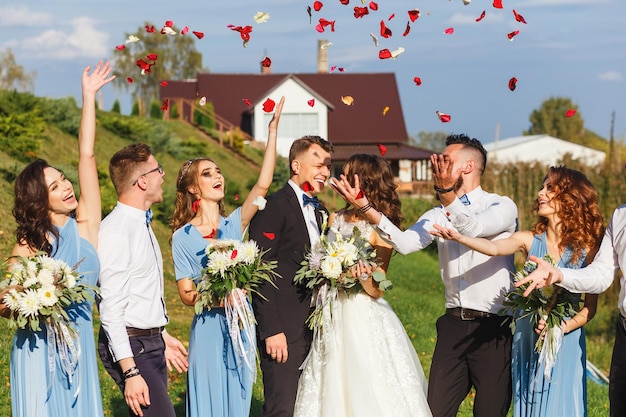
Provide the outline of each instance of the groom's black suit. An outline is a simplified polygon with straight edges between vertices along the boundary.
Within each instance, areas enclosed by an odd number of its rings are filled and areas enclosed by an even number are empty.
[[[307,355],[311,339],[311,331],[307,328],[305,321],[310,312],[311,293],[303,287],[294,285],[293,278],[310,246],[310,240],[300,202],[293,188],[288,184],[269,197],[265,209],[258,212],[251,222],[249,234],[251,240],[255,240],[262,250],[269,250],[264,256],[265,260],[279,262],[276,271],[283,277],[275,280],[276,288],[268,284],[261,285],[260,292],[267,300],[253,294],[253,306],[257,322],[257,336],[264,382],[265,402],[261,415],[265,417],[292,417],[297,390],[299,368]],[[285,333],[288,346],[288,359],[286,363],[277,363],[266,353],[265,338],[280,333]],[[324,208],[316,209],[316,216],[319,224],[319,212]]]

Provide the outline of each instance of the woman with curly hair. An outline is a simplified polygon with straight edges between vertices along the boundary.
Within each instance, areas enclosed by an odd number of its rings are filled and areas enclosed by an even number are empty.
[[[83,103],[78,142],[79,151],[78,180],[81,191],[80,200],[76,197],[73,186],[63,172],[38,159],[29,164],[17,177],[15,183],[15,201],[13,212],[17,225],[16,235],[17,241],[12,252],[13,256],[31,257],[38,252],[44,252],[53,258],[61,260],[78,271],[82,283],[96,286],[99,270],[96,248],[101,215],[101,201],[94,149],[96,130],[95,101],[97,91],[116,77],[110,75],[112,68],[100,62],[91,74],[89,66],[82,73],[82,95]],[[92,319],[92,304],[85,302],[71,305],[66,311],[75,328],[80,349],[77,362],[68,365],[63,356],[49,341],[51,336],[44,325],[41,331],[18,329],[14,337],[10,361],[10,372],[12,411],[13,417],[84,416],[103,416]],[[5,317],[12,313],[1,305],[0,312]]]
[[[470,248],[492,256],[512,254],[521,250],[527,257],[532,255],[541,258],[547,254],[559,262],[557,266],[577,269],[591,262],[600,244],[604,231],[603,220],[598,203],[598,194],[586,176],[578,171],[561,166],[550,168],[533,206],[539,217],[532,231],[520,231],[505,239],[490,241],[486,239],[463,236],[454,230],[435,225],[438,232],[432,233],[442,238],[454,240]],[[512,369],[514,388],[514,417],[581,416],[586,416],[586,353],[584,332],[582,326],[592,319],[596,312],[597,294],[585,294],[583,306],[574,317],[564,320],[561,326],[564,336],[554,364],[546,377],[545,367],[534,347],[538,337],[538,333],[546,324],[540,320],[537,330],[532,328],[529,317],[517,320],[513,342]]]
[[[421,417],[431,416],[426,397],[427,389],[426,379],[417,355],[403,326],[388,303],[382,298],[384,292],[372,275],[372,268],[359,267],[356,272],[360,277],[361,290],[354,292],[337,291],[337,296],[324,304],[323,316],[333,318],[329,321],[325,320],[323,330],[314,339],[299,381],[294,417],[317,417],[337,415],[348,416],[394,416]],[[359,179],[362,191],[367,195],[369,203],[399,227],[402,220],[400,202],[396,189],[393,172],[388,162],[381,157],[365,154],[355,154],[348,159],[344,166],[343,175],[354,186],[355,176]],[[391,246],[381,238],[355,207],[347,204],[345,208],[330,215],[329,241],[337,234],[351,238],[356,227],[376,250],[377,270],[386,274],[393,250]]]
[[[216,162],[206,157],[191,159],[184,163],[178,174],[174,213],[171,222],[172,232],[172,252],[179,295],[185,305],[194,306],[199,296],[195,286],[208,262],[205,247],[223,239],[242,240],[248,225],[259,209],[264,208],[264,198],[271,184],[276,160],[276,148],[278,125],[284,102],[284,96],[278,104],[268,127],[268,139],[259,178],[241,207],[226,216],[223,203],[225,192],[225,180]],[[230,335],[224,306],[217,305],[193,316],[189,346],[186,404],[186,416],[191,417],[244,417],[249,415],[255,371],[255,367],[256,341],[247,339],[244,331],[240,332],[244,347],[241,358],[237,353],[238,349]]]

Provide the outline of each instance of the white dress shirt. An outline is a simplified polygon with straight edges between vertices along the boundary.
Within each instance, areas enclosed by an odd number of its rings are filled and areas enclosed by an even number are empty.
[[[616,269],[620,268],[622,272],[626,272],[626,205],[622,205],[615,210],[608,225],[599,250],[591,264],[578,270],[561,268],[563,280],[559,285],[572,292],[585,293],[601,293],[610,287],[614,280]],[[626,318],[626,282],[623,274],[620,281],[621,286],[619,294],[618,306],[621,314]]]
[[[102,221],[99,233],[98,253],[101,265],[99,280],[100,292],[99,310],[102,326],[108,336],[110,349],[116,361],[133,356],[125,327],[133,327],[141,329],[148,329],[164,326],[168,321],[163,300],[163,262],[159,245],[150,226],[146,224],[146,212],[118,202],[113,211]]]
[[[436,224],[457,230],[461,234],[473,237],[482,237],[493,240],[509,237],[517,229],[517,207],[511,199],[499,195],[485,192],[480,186],[467,194],[471,205],[464,205],[458,198],[447,207],[436,207],[423,214],[414,225],[405,231],[399,229],[384,216],[377,227],[380,235],[392,244],[399,253],[406,254],[423,249],[436,238],[428,232],[435,230],[432,224]],[[454,241],[437,238],[440,270],[446,293],[446,308],[462,307],[496,314],[502,307],[503,296],[511,287],[511,277],[514,270],[513,255],[491,257],[470,249]]]
[[[288,182],[293,189],[296,195],[301,207],[306,224],[310,240],[311,246],[313,246],[320,241],[320,233],[318,224],[316,219],[314,206],[312,204],[308,204],[305,208],[303,199],[304,191],[294,182],[290,179]]]

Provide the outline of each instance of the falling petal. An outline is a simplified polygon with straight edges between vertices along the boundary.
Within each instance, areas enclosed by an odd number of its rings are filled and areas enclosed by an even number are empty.
[[[378,47],[378,38],[372,33],[370,33],[370,35],[376,47]]]
[[[381,144],[377,144],[377,145],[379,149],[379,153],[380,151],[381,156],[385,156],[387,150],[386,146]]]
[[[161,34],[176,35],[176,32],[170,27],[166,27],[168,26],[161,28]]]
[[[301,188],[304,190],[302,191],[308,192],[313,191],[314,188],[313,187],[309,181],[305,181],[307,182],[304,182]]]
[[[312,15],[311,8],[310,6],[307,6],[307,13],[309,16],[309,23],[311,23],[312,19]]]
[[[388,38],[392,36],[392,31],[388,28],[386,26],[384,21],[382,19],[380,22],[380,35],[384,38]]]
[[[484,9],[481,14],[476,20],[476,22],[479,22],[484,19],[486,15],[486,11]]]
[[[349,0],[340,0],[340,3],[343,5],[347,5],[349,4]]]
[[[512,10],[515,17],[516,21],[524,24],[528,24],[527,23],[522,15],[518,14],[514,8],[513,10]]]
[[[471,0],[462,0],[462,1],[464,5],[469,5],[471,2]]]
[[[146,25],[145,28],[147,33],[154,33],[155,31],[155,27],[152,25]]]
[[[267,98],[265,102],[263,104],[263,110],[268,113],[273,111],[275,106],[275,102],[272,99],[268,98]]]
[[[128,39],[124,42],[127,43],[132,43],[137,42],[141,39],[140,38],[134,35],[129,35]]]
[[[417,86],[421,86],[422,82],[421,78],[419,77],[414,77],[413,82],[414,80],[414,82]]]
[[[341,96],[341,100],[344,104],[349,106],[354,104],[354,98],[351,96]]]
[[[454,28],[450,27],[451,28],[447,28],[444,30],[444,34],[446,34],[450,35],[454,33]]]
[[[364,16],[369,14],[369,11],[367,7],[359,7],[355,6],[354,9],[354,17],[358,19],[358,18],[362,18]]]
[[[379,59],[388,59],[392,57],[392,55],[388,48],[387,50],[386,48],[379,51]]]
[[[203,238],[209,239],[214,238],[216,234],[216,230],[214,229],[212,229],[210,233],[207,235],[203,236]]]
[[[337,67],[336,65],[332,66],[331,67],[329,73],[330,73],[334,72]]]
[[[415,22],[419,17],[420,15],[420,11],[417,9],[413,9],[415,10],[409,10],[408,13],[411,22]]]
[[[245,98],[243,99],[242,99],[245,104],[249,107],[253,106],[252,105],[251,101],[249,99]]]
[[[517,35],[518,35],[520,31],[519,30],[515,30],[515,31],[508,33],[507,36],[509,40],[513,41],[513,38]]]
[[[313,9],[316,11],[320,11],[322,9],[323,5],[323,3],[319,1],[315,1],[313,5]]]
[[[570,109],[566,111],[566,117],[569,118],[575,115],[577,111],[573,109]]]
[[[202,106],[206,105],[206,102],[207,100],[205,96],[203,96],[199,101],[199,105]]]
[[[382,113],[384,117],[388,112],[390,108],[388,107],[390,106],[385,106],[385,108],[384,108]]]
[[[320,44],[320,48],[322,49],[326,49],[332,46],[333,44],[332,42],[325,40]]]
[[[270,18],[270,14],[266,12],[262,12],[260,11],[256,13],[253,18],[256,23],[259,24],[268,22],[269,18]]]
[[[235,194],[235,201],[238,201],[239,199],[239,195],[237,194]]]
[[[334,25],[335,25],[335,21],[330,21],[326,19],[322,18],[319,19],[319,23],[316,27],[316,29],[319,33],[324,32],[326,27],[330,25],[331,31],[332,32],[336,31],[335,30]]]
[[[360,199],[365,197],[365,192],[364,194],[363,190],[359,190],[358,194],[357,192],[356,200]]]
[[[125,45],[123,44],[119,45],[118,44],[115,48],[118,50],[123,50],[125,49]]]
[[[132,77],[127,77],[126,79],[129,84],[132,84],[133,82],[133,81]]]
[[[168,109],[169,105],[169,99],[165,99],[163,102],[163,106],[162,104],[161,109],[163,111],[166,111]]]
[[[378,4],[373,1],[370,1],[369,6],[370,9],[374,11],[377,11],[378,9]]]
[[[451,121],[451,116],[447,114],[441,112],[437,110],[436,113],[439,119],[442,123],[446,123]]]
[[[409,34],[411,28],[410,26],[410,22],[407,22],[407,24],[404,32],[402,36],[405,37]]]
[[[503,0],[494,0],[493,3],[493,7],[496,8],[501,9],[503,8],[502,1]]]
[[[512,77],[509,81],[508,84],[508,88],[512,91],[514,91],[516,88],[517,79],[516,77]]]
[[[198,39],[202,39],[204,37],[204,33],[202,32],[196,31],[192,31],[192,32]]]
[[[275,234],[270,232],[263,232],[263,237],[264,235],[267,239],[271,240],[274,240],[275,238]]]
[[[307,101],[307,103],[310,107],[314,107],[315,103],[315,99],[311,99]]]
[[[181,32],[181,35],[185,35],[187,34],[189,30],[188,26],[186,26],[181,30],[180,34]]]
[[[402,47],[397,47],[399,48],[391,52],[391,59],[395,59],[406,50]]]
[[[387,20],[389,21],[393,19],[394,17],[395,19],[395,13],[392,13],[388,18]]]
[[[338,67],[338,71],[340,72],[344,72],[346,70],[342,67]]]
[[[165,27],[169,27],[172,28],[174,24],[174,22],[170,20],[169,20],[165,22]]]
[[[158,54],[151,53],[146,56],[147,59],[151,61],[156,61],[158,56],[156,55]]]
[[[270,58],[266,56],[261,62],[262,67],[268,68],[271,66],[271,62],[272,63]]]
[[[168,86],[169,82],[168,84],[168,81],[161,81],[160,84],[161,87],[165,87]]]

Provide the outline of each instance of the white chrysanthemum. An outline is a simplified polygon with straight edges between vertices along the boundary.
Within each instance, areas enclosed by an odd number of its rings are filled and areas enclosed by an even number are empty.
[[[38,258],[40,265],[41,263],[40,269],[47,269],[51,271],[56,271],[65,264],[47,256],[42,256],[38,257]]]
[[[48,269],[43,269],[38,272],[37,278],[39,282],[42,286],[49,286],[54,284],[54,276],[52,271]]]
[[[26,271],[25,266],[21,263],[15,263],[11,265],[11,270],[9,274],[11,278],[10,285],[21,285],[26,278]]]
[[[249,240],[250,241],[242,242],[239,246],[239,252],[238,256],[241,256],[241,261],[249,265],[254,263],[259,253],[259,250],[257,246],[255,241]]]
[[[346,266],[353,265],[358,259],[358,254],[356,246],[350,241],[338,240],[332,245],[334,246],[336,255],[342,264],[342,265]]]
[[[225,271],[231,263],[230,256],[228,253],[222,252],[212,252],[208,258],[208,263],[207,267],[208,271],[212,274],[219,274],[223,276]]]
[[[18,301],[20,313],[27,317],[32,317],[37,316],[41,307],[40,297],[36,290],[26,289],[20,297]]]
[[[76,277],[74,274],[75,273],[70,273],[66,275],[66,286],[67,288],[71,288],[75,287],[77,282]]]
[[[554,295],[555,291],[555,289],[553,285],[549,285],[539,289],[539,290],[544,298],[548,299],[552,297]]]
[[[11,289],[4,297],[2,301],[3,301],[7,308],[11,310],[11,311],[15,311],[19,309],[19,295],[16,289]]]
[[[25,267],[25,271],[28,277],[29,276],[34,276],[37,274],[38,266],[36,262],[29,259],[26,263]]]
[[[34,276],[27,278],[22,284],[22,285],[25,289],[30,288],[37,286],[38,282],[38,280],[36,276]]]
[[[342,272],[342,268],[341,263],[338,258],[332,256],[328,256],[321,261],[320,268],[324,276],[330,279],[336,279],[340,276]]]
[[[41,287],[37,292],[39,296],[40,302],[42,306],[50,307],[57,303],[59,299],[58,298],[55,293],[56,288],[53,284]]]
[[[238,241],[230,239],[225,239],[223,240],[219,240],[215,242],[207,248],[207,254],[208,252],[209,254],[210,250],[217,252],[221,252],[228,251],[238,243]]]

